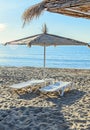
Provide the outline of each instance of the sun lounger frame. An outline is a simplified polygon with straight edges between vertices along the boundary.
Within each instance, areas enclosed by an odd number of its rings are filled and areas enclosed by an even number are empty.
[[[40,91],[45,93],[50,92],[57,92],[61,95],[59,96],[63,96],[66,88],[72,88],[72,82],[66,82],[61,81],[57,82],[53,84],[51,84],[47,86],[45,86],[39,89]],[[60,92],[61,90],[61,94]]]

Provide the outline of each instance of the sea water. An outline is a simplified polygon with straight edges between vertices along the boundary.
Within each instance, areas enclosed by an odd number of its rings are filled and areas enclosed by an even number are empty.
[[[46,67],[57,68],[68,68],[85,69],[90,69],[90,48],[89,48],[85,46],[59,46],[53,47],[55,46],[48,46],[50,47],[46,47]],[[13,45],[14,46],[8,45],[6,46],[0,45],[0,66],[14,66],[19,67],[23,66],[38,67],[43,67],[44,57],[44,47],[36,46],[28,47],[24,45],[17,45],[19,46]]]

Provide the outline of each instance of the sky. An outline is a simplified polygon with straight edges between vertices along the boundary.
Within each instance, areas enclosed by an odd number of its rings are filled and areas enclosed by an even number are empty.
[[[34,19],[28,24],[23,28],[22,27],[23,23],[22,16],[23,12],[29,7],[39,2],[41,2],[41,0],[0,0],[0,43],[4,43],[9,41],[18,39],[23,38],[29,36],[35,35],[41,33],[42,33],[42,27],[45,23],[46,24],[48,29],[48,33],[49,33],[65,37],[74,39],[85,42],[90,43],[90,20],[82,18],[76,18],[68,16],[58,14],[54,13],[46,12],[48,11],[43,12],[41,16],[39,18],[35,19]]]

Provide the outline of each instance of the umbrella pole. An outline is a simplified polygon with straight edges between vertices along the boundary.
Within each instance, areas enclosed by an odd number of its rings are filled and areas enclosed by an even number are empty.
[[[46,47],[44,43],[44,64],[43,77],[44,81],[45,79],[45,71],[46,59]]]

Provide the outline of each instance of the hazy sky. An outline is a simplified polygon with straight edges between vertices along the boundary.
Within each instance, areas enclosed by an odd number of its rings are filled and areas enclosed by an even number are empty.
[[[42,0],[0,0],[0,43],[6,42],[17,39],[25,37],[32,35],[34,35],[42,32],[42,26],[45,22],[48,28],[48,33],[50,33],[66,37],[71,38],[82,41],[86,42],[90,42],[90,20],[85,19],[81,18],[75,18],[68,16],[66,16],[58,14],[48,12],[44,12],[38,19],[34,19],[30,24],[27,24],[23,29],[22,26],[23,24],[22,15],[25,10],[26,9],[30,6],[37,3],[41,1]]]

